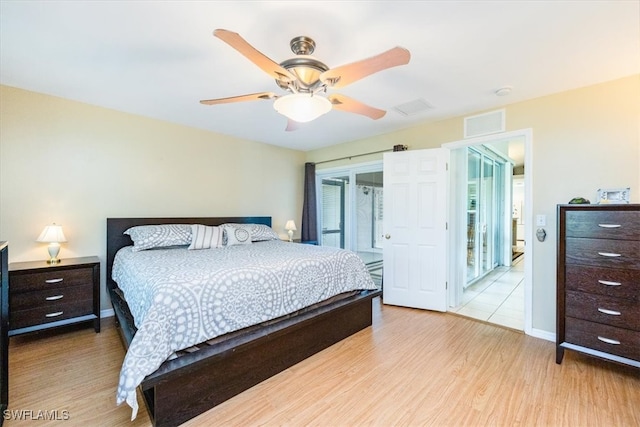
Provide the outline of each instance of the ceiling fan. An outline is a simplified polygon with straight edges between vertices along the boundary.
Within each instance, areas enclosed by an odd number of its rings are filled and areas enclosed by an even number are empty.
[[[372,57],[334,68],[330,68],[312,56],[316,46],[313,39],[303,36],[293,38],[290,43],[291,50],[297,55],[278,64],[257,50],[238,34],[224,29],[216,29],[212,34],[231,46],[275,79],[278,86],[288,92],[283,95],[279,95],[273,92],[264,92],[200,101],[201,104],[210,105],[257,100],[274,100],[274,109],[288,118],[287,131],[298,129],[298,123],[311,121],[333,109],[363,115],[375,120],[384,116],[386,111],[372,107],[340,94],[327,94],[327,89],[341,88],[372,74],[393,67],[406,64],[410,61],[410,51],[401,47],[396,47]]]

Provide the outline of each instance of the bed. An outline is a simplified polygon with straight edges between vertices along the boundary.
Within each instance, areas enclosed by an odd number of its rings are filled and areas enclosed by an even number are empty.
[[[138,388],[142,393],[149,414],[155,426],[174,426],[184,422],[345,338],[371,325],[372,321],[372,299],[381,293],[376,288],[342,293],[322,302],[264,322],[227,333],[181,351],[177,351],[156,370],[144,377]],[[120,249],[127,251],[132,244],[131,237],[123,233],[133,226],[167,224],[200,224],[210,226],[232,223],[239,224],[260,224],[271,226],[271,217],[224,217],[220,218],[107,218],[107,286],[114,310],[117,323],[125,348],[129,349],[137,331],[132,310],[126,300],[125,295],[112,276],[116,255]],[[287,250],[297,244],[265,242],[266,244],[287,246]]]

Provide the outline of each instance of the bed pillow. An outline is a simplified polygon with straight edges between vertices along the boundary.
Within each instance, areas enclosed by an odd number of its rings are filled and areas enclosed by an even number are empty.
[[[192,238],[191,239],[191,243],[188,249],[191,250],[218,248],[223,247],[223,231],[220,227],[214,226],[207,226],[199,224],[193,224],[191,227]]]
[[[261,241],[276,240],[280,240],[279,235],[270,227],[266,225],[262,224],[250,224],[250,228],[251,240],[254,242]]]
[[[225,245],[228,246],[248,244],[252,244],[250,229],[246,227],[234,225],[227,225],[222,225],[224,231]]]
[[[276,232],[270,227],[266,225],[262,224],[248,224],[232,223],[222,224],[228,226],[246,229],[250,234],[252,242],[264,241],[271,240],[279,240],[280,238]]]
[[[139,251],[156,248],[175,246],[183,246],[191,244],[192,233],[190,224],[160,224],[158,225],[153,225],[135,226],[128,229],[123,233],[130,236],[134,244],[133,251]]]

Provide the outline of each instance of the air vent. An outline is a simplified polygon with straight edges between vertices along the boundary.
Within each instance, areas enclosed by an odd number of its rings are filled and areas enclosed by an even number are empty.
[[[405,116],[411,116],[417,114],[421,112],[435,108],[434,106],[423,99],[418,99],[393,107],[396,111]]]
[[[474,137],[496,133],[503,132],[505,131],[505,109],[468,117],[464,118],[464,138]]]

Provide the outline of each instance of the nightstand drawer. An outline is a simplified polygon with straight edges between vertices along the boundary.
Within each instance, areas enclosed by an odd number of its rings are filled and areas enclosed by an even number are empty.
[[[37,307],[32,309],[11,311],[9,321],[10,329],[18,329],[72,318],[85,315],[89,315],[93,313],[93,301],[90,299],[82,301],[74,301],[58,304],[52,307]]]
[[[71,302],[87,300],[92,300],[93,296],[93,288],[91,284],[47,289],[39,291],[25,292],[13,295],[10,299],[10,303],[11,309],[16,311],[21,310],[28,310],[37,307],[54,307]]]
[[[640,240],[635,241],[599,239],[575,238],[566,238],[566,264],[584,264],[593,266],[623,268],[640,269]]]
[[[24,274],[11,274],[10,287],[12,293],[25,292],[45,289],[49,287],[58,288],[72,286],[84,285],[93,283],[93,271],[91,267],[79,268],[64,270],[60,270],[37,272],[31,272]]]
[[[600,324],[570,317],[566,317],[566,342],[631,359],[640,361],[640,332]]]
[[[614,297],[640,300],[640,270],[622,269],[595,267],[580,265],[573,265],[567,264],[565,280],[567,289],[610,296]]]
[[[566,291],[566,315],[571,317],[583,319],[599,323],[640,331],[640,304],[634,299],[629,300],[588,293],[572,291]]]
[[[634,240],[640,239],[640,211],[587,210],[569,211],[566,214],[566,237],[573,237],[598,238],[611,239]]]

